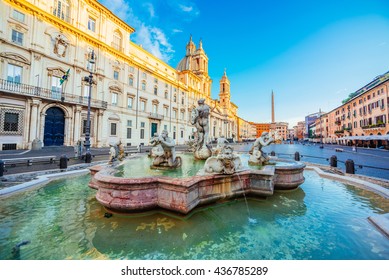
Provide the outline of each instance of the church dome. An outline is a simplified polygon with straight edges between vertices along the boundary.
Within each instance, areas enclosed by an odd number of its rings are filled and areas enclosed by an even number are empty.
[[[177,72],[178,71],[190,70],[190,64],[191,56],[186,56],[181,60],[176,68]]]

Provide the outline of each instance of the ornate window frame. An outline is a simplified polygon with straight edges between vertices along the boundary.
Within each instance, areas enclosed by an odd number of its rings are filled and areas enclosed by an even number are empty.
[[[7,108],[0,108],[0,135],[23,135],[24,121],[24,114],[25,110],[21,109]],[[17,131],[5,131],[4,127],[5,123],[5,114],[7,113],[11,113],[18,114],[19,117],[18,122],[18,127]]]

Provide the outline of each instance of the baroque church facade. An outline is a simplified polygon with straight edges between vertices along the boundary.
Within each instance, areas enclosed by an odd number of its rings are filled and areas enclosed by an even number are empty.
[[[134,43],[129,39],[135,30],[117,17],[96,0],[50,0],[46,1],[5,0],[0,3],[0,149],[30,149],[34,143],[41,142],[43,146],[74,146],[77,142],[85,139],[89,94],[91,94],[91,147],[104,147],[120,141],[126,145],[148,144],[151,137],[165,129],[177,144],[183,144],[194,136],[195,128],[190,122],[191,112],[197,105],[197,99],[204,98],[212,110],[209,124],[211,140],[223,136],[235,141],[239,140],[239,124],[237,111],[238,107],[231,102],[230,83],[225,71],[220,81],[219,99],[211,99],[211,89],[212,81],[208,74],[208,57],[203,49],[201,40],[197,48],[191,37],[186,47],[186,54],[177,67],[173,68]],[[93,50],[97,57],[91,89],[84,78],[89,75],[88,54]],[[68,78],[63,82],[63,76],[69,72]]]

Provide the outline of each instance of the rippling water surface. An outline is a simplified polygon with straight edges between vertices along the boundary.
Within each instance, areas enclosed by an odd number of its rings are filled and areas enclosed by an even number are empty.
[[[278,192],[267,200],[249,199],[250,218],[243,199],[196,210],[185,217],[166,212],[150,212],[146,214],[121,215],[115,214],[110,218],[104,218],[105,209],[94,199],[95,191],[87,187],[89,176],[85,176],[53,182],[45,187],[0,200],[0,259],[389,259],[389,240],[369,223],[367,218],[374,214],[389,213],[389,202],[375,194],[321,178],[312,172],[305,172],[306,182],[298,189],[292,192]],[[30,241],[28,245],[21,246],[19,251],[11,249],[21,241]]]

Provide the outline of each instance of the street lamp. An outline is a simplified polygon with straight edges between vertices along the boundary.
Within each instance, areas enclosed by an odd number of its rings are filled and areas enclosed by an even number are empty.
[[[84,144],[86,151],[85,158],[85,162],[87,163],[91,163],[92,159],[92,157],[90,149],[91,144],[90,143],[90,120],[91,102],[91,98],[93,79],[93,72],[95,68],[96,56],[94,52],[94,50],[91,50],[88,55],[88,64],[89,76],[85,76],[83,80],[88,83],[89,83],[88,106],[87,115],[87,119],[85,133],[85,144]]]

